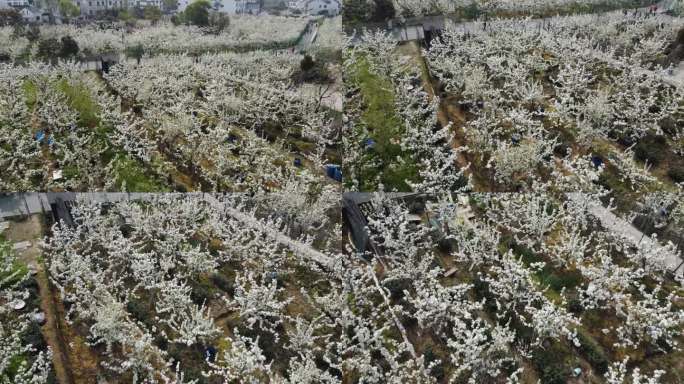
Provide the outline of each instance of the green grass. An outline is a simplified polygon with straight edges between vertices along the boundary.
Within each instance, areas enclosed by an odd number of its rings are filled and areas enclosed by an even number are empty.
[[[396,115],[395,100],[392,83],[385,77],[373,73],[367,60],[362,59],[357,62],[353,70],[353,81],[358,85],[363,99],[364,109],[361,115],[361,121],[368,131],[370,136],[375,142],[374,148],[366,153],[358,173],[362,183],[361,190],[376,190],[376,178],[389,190],[411,191],[406,181],[419,181],[418,169],[412,156],[401,149],[400,145],[392,143],[392,139],[399,139],[404,132],[401,119]]]
[[[14,378],[19,371],[21,366],[28,363],[26,355],[22,353],[23,354],[19,354],[13,355],[10,359],[9,364],[3,372],[0,372],[0,382],[6,382],[10,383],[14,382]]]
[[[542,383],[549,384],[559,384],[566,383],[571,374],[572,367],[577,365],[577,361],[572,352],[567,346],[560,342],[556,341],[550,341],[551,345],[547,348],[538,347],[533,350],[532,355],[532,361],[540,377]]]
[[[123,154],[118,154],[114,160],[114,172],[116,176],[116,187],[123,189],[125,183],[125,190],[135,192],[160,192],[167,191],[167,188],[153,179],[147,176],[145,170],[138,162],[127,155]]]
[[[34,107],[37,100],[37,96],[38,90],[36,84],[31,80],[25,80],[22,85],[22,89],[24,94],[25,102],[28,108],[31,109]]]
[[[67,179],[74,179],[78,177],[80,173],[78,167],[74,165],[68,164],[63,167],[63,177]]]
[[[598,373],[603,374],[608,370],[609,360],[604,349],[594,340],[592,336],[579,327],[577,337],[580,343],[579,351],[584,357]]]
[[[57,83],[56,88],[66,96],[69,106],[79,113],[79,118],[78,122],[79,126],[84,127],[94,128],[99,124],[100,120],[99,116],[100,108],[96,101],[94,101],[88,88],[82,83],[70,83],[66,78]]]
[[[12,263],[12,267],[10,271],[4,273],[0,272],[0,281],[3,281],[10,276],[15,275],[10,279],[2,285],[9,286],[17,283],[28,274],[28,269],[26,265],[14,259],[13,254],[13,244],[4,238],[4,236],[0,234],[0,263],[4,265],[11,262]]]
[[[540,270],[534,273],[535,278],[542,287],[549,287],[551,296],[559,298],[558,294],[563,288],[567,289],[571,289],[575,288],[582,283],[583,278],[580,272],[576,270],[567,270],[557,271],[550,263],[546,262],[545,266]],[[532,263],[545,262],[544,258],[540,255],[534,252],[527,247],[515,242],[512,237],[505,237],[499,245],[499,252],[504,253],[510,248],[516,256],[520,257],[523,264],[528,268]]]
[[[101,122],[100,115],[101,111],[100,107],[85,84],[80,82],[70,82],[65,78],[55,85],[66,97],[69,106],[79,113],[78,126],[85,128],[90,128],[94,134],[95,139],[95,146],[99,153],[103,164],[108,164],[113,161],[116,178],[115,185],[119,188],[125,187],[127,191],[142,192],[159,192],[168,190],[163,185],[147,175],[146,170],[141,163],[129,155],[118,150],[110,143],[109,136],[114,128]],[[74,166],[66,165],[64,169],[64,177],[68,179],[75,178],[80,174],[81,170]]]

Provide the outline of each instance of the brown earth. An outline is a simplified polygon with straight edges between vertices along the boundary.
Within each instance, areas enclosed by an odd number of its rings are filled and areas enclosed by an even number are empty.
[[[15,242],[28,241],[32,244],[25,250],[18,252],[18,258],[36,271],[35,277],[39,288],[41,310],[45,313],[46,323],[40,328],[44,338],[51,349],[53,354],[53,366],[57,380],[62,384],[90,384],[96,382],[98,367],[97,359],[90,349],[66,322],[64,307],[49,279],[49,274],[42,259],[42,254],[39,243],[44,235],[44,230],[41,215],[35,214],[24,220],[12,222],[6,233],[8,240]]]

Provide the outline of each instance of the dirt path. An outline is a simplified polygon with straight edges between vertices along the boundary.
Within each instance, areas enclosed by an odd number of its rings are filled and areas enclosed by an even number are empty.
[[[38,264],[36,278],[38,283],[40,292],[40,305],[42,310],[46,316],[46,323],[41,329],[44,337],[51,348],[53,353],[53,364],[58,382],[66,384],[75,383],[71,368],[66,346],[66,341],[60,327],[56,305],[49,282],[48,276],[42,264]]]
[[[56,377],[61,384],[70,384],[74,383],[65,346],[65,341],[58,324],[57,313],[48,277],[43,264],[39,259],[41,254],[38,244],[42,236],[42,228],[39,214],[31,215],[27,220],[19,222],[12,222],[7,233],[8,239],[14,242],[29,241],[31,246],[17,253],[20,260],[36,271],[35,277],[39,287],[40,297],[40,306],[46,317],[46,322],[41,328],[42,334],[53,353],[52,359]]]
[[[41,145],[41,153],[44,161],[47,180],[45,180],[46,185],[52,176],[55,168],[55,164],[54,160],[51,155],[50,148],[46,145]],[[31,119],[30,121],[32,133],[35,136],[36,133],[42,130],[42,125],[34,106],[34,109],[31,114]],[[48,135],[46,132],[44,140],[47,141],[48,139]]]
[[[19,259],[36,271],[35,277],[39,288],[40,298],[40,307],[46,318],[45,324],[40,328],[46,342],[50,347],[53,353],[53,365],[56,377],[60,384],[88,384],[96,382],[98,366],[97,360],[85,343],[80,339],[66,322],[65,315],[65,310],[51,283],[45,266],[41,259],[41,252],[39,244],[44,234],[41,219],[41,214],[34,214],[24,221],[12,222],[7,233],[9,239],[14,242],[29,241],[31,246],[18,253]]]
[[[427,92],[431,100],[436,97],[433,81],[428,71],[427,65],[422,55],[421,48],[414,40],[402,46],[402,52],[407,54],[414,60],[420,71],[424,91]],[[460,109],[455,108],[448,97],[444,99],[440,99],[439,108],[437,112],[437,120],[443,128],[451,123],[458,125],[465,123],[465,117]],[[459,152],[456,159],[457,164],[461,169],[465,169],[464,173],[466,177],[472,176],[474,191],[485,191],[490,190],[483,186],[476,174],[472,170],[472,164],[466,157],[463,152]],[[465,145],[460,139],[458,135],[454,135],[451,143],[453,148],[457,150]]]

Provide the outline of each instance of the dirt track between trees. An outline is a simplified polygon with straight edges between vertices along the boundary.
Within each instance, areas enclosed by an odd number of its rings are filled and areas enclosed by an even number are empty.
[[[35,278],[39,287],[40,299],[40,308],[45,313],[46,323],[40,328],[46,342],[52,350],[52,358],[55,375],[60,384],[73,384],[74,382],[66,352],[66,345],[59,324],[55,301],[47,273],[43,264],[40,260],[41,253],[38,243],[43,236],[43,232],[40,215],[34,214],[27,219],[17,222],[12,222],[7,233],[7,238],[13,242],[29,241],[31,245],[27,248],[18,252],[19,259],[31,268],[36,271]]]
[[[45,314],[46,322],[41,328],[41,332],[46,342],[52,351],[52,357],[53,367],[57,381],[61,384],[91,384],[96,382],[97,372],[97,362],[94,356],[66,322],[65,311],[63,305],[50,281],[45,265],[41,258],[42,254],[39,244],[43,237],[44,233],[41,214],[33,214],[26,219],[12,222],[6,234],[9,240],[13,242],[29,241],[31,245],[27,248],[18,252],[18,258],[36,272],[35,278],[38,285],[40,297],[40,309]]]

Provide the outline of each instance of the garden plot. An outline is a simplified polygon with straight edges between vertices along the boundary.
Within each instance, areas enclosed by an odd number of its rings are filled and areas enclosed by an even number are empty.
[[[389,37],[369,34],[347,51],[346,64],[350,70],[348,100],[350,139],[345,144],[351,155],[351,177],[361,180],[375,179],[364,174],[364,162],[394,162],[379,179],[386,188],[421,191],[409,185],[416,180],[416,165],[430,160],[417,160],[405,136],[420,139],[406,128],[416,125],[402,116],[402,110],[424,107],[422,122],[435,134],[448,127],[438,140],[421,139],[418,145],[431,146],[441,152],[445,141],[452,146],[451,155],[470,184],[465,187],[483,191],[558,190],[570,191],[611,190],[627,196],[631,193],[671,189],[682,180],[682,87],[665,74],[663,67],[683,20],[664,16],[645,16],[614,14],[562,17],[539,20],[500,20],[487,23],[470,23],[451,26],[420,55],[408,45],[398,47]],[[399,180],[386,177],[395,167],[401,169]],[[383,132],[394,141],[395,146],[384,145]],[[374,148],[369,148],[367,138],[371,138]],[[435,166],[442,174],[446,168]],[[453,183],[452,188],[465,185]]]
[[[623,191],[666,189],[678,181],[682,164],[682,135],[681,118],[682,88],[665,77],[659,67],[683,22],[666,16],[640,17],[631,15],[612,14],[604,16],[578,16],[537,21],[514,20],[491,22],[483,32],[484,25],[471,24],[468,29],[455,26],[425,52],[426,62],[447,107],[462,116],[455,134],[468,149],[467,154],[484,190],[515,190],[535,188],[545,184],[550,188],[583,190],[591,188],[598,176],[598,184],[609,189]]]
[[[652,382],[678,382],[682,380],[681,349],[684,309],[681,285],[672,278],[668,253],[653,249],[651,241],[632,245],[611,227],[603,227],[593,212],[596,196],[578,194],[569,199],[562,194],[469,194],[457,204],[448,198],[409,196],[396,199],[380,193],[361,207],[368,222],[367,231],[376,252],[362,255],[379,270],[378,277],[403,325],[413,350],[421,358],[429,377],[423,382],[446,382],[595,383],[623,383],[625,377],[651,378]]]
[[[333,309],[326,314],[326,304],[338,288],[337,278],[329,280],[326,272],[335,273],[331,261],[339,246],[334,194],[313,196],[274,194],[247,200],[232,196],[185,194],[143,194],[135,201],[100,203],[79,199],[71,205],[75,226],[54,225],[45,246],[45,258],[50,274],[62,295],[70,322],[88,342],[100,362],[99,375],[109,382],[198,382],[219,383],[233,380],[259,382],[290,377],[293,383],[307,377],[314,381],[331,376],[332,368],[316,368],[316,361],[328,355],[324,350],[335,347],[326,341],[343,330]]]
[[[24,260],[20,260],[13,248],[13,242],[8,238],[13,230],[14,222],[0,234],[0,382],[15,383],[27,382],[36,383],[45,383],[55,378],[52,374],[52,352],[48,347],[41,332],[41,325],[40,298],[38,292],[38,283]],[[31,237],[31,241],[37,240]]]
[[[3,174],[0,180],[3,190],[81,189],[89,185],[96,189],[116,188],[124,183],[123,171],[135,178],[136,187],[145,190],[163,188],[158,181],[147,177],[144,165],[114,143],[116,138],[112,136],[121,113],[117,100],[109,95],[103,83],[93,74],[83,73],[68,65],[56,67],[38,64],[33,64],[27,67],[2,67],[3,94],[2,115],[3,120],[2,153]]]
[[[441,191],[453,191],[468,187],[469,181],[456,163],[461,151],[451,146],[452,136],[450,125],[441,123],[437,100],[421,88],[420,70],[395,52],[396,45],[390,36],[380,33],[366,33],[359,44],[348,47],[345,51],[345,83],[346,87],[345,112],[347,119],[343,136],[344,158],[347,188],[363,191],[387,190],[432,192]]]
[[[344,45],[344,35],[342,31],[342,16],[338,16],[333,18],[325,18],[320,21],[315,38],[312,45],[312,49],[316,52],[326,51],[331,52],[340,52]]]
[[[50,189],[156,191],[168,189],[195,190],[236,190],[278,189],[291,180],[297,180],[308,185],[329,183],[323,169],[326,163],[339,161],[335,142],[338,133],[339,113],[325,105],[320,95],[327,85],[305,86],[294,79],[301,59],[299,55],[265,51],[251,53],[206,55],[198,57],[179,55],[153,57],[138,65],[126,62],[116,65],[103,79],[92,73],[82,73],[70,65],[54,66],[34,64],[27,67],[2,67],[2,81],[8,86],[3,94],[2,116],[12,117],[3,128],[7,133],[2,140],[2,162],[7,165],[2,180],[4,190]],[[19,155],[13,148],[25,149]]]
[[[67,204],[74,224],[55,223],[43,244],[43,257],[73,333],[66,340],[84,342],[83,356],[95,356],[97,376],[110,383],[147,382],[153,383],[302,382],[346,383],[361,380],[432,383],[465,382],[623,383],[627,377],[666,383],[682,381],[682,333],[684,314],[681,285],[671,277],[668,254],[677,252],[670,244],[666,253],[651,246],[656,240],[631,244],[594,214],[597,195],[507,194],[468,194],[453,199],[410,194],[374,195],[362,204],[367,233],[377,252],[345,253],[341,245],[337,192],[319,194],[277,192],[249,198],[236,195],[186,194],[138,194],[102,204],[86,194]],[[653,200],[667,207],[666,220],[683,224],[680,196],[661,196]],[[47,382],[36,374],[35,383]]]

